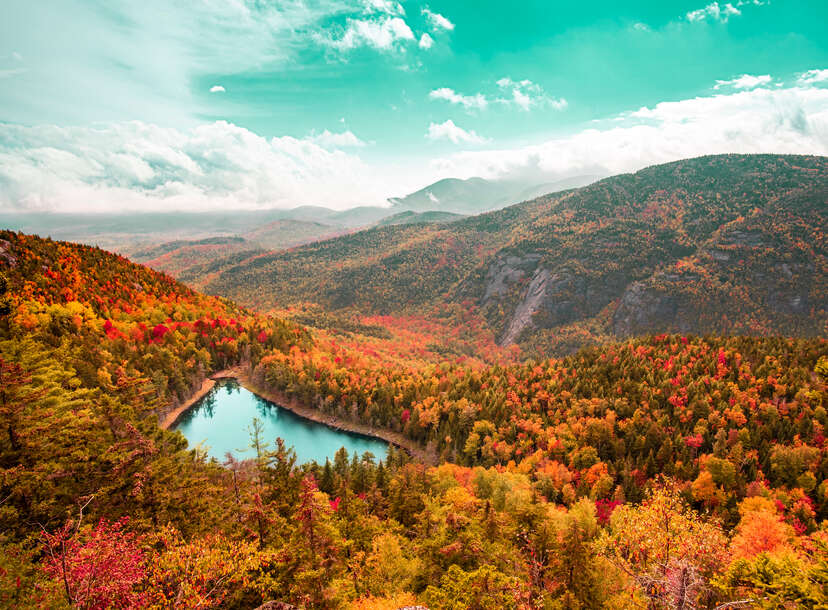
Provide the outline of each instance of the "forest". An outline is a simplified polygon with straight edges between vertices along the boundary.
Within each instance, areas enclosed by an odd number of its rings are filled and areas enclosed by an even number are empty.
[[[392,609],[418,604],[437,609],[711,608],[824,608],[828,603],[828,391],[828,345],[810,313],[802,331],[721,334],[681,332],[615,338],[559,356],[538,356],[496,343],[497,333],[485,316],[458,303],[434,316],[417,309],[363,314],[305,303],[263,313],[194,291],[173,279],[99,249],[2,230],[0,237],[0,402],[3,426],[0,453],[0,606],[30,608],[256,608],[268,601],[296,608]],[[255,459],[212,461],[177,432],[160,429],[159,418],[188,397],[207,375],[229,366],[241,367],[257,383],[339,418],[399,432],[432,458],[421,462],[394,447],[384,456],[339,454],[325,464],[299,464],[286,439],[264,438],[251,426]],[[814,225],[800,252],[820,254],[825,242]],[[423,227],[390,227],[380,231],[418,233]],[[375,239],[364,231],[348,239]]]

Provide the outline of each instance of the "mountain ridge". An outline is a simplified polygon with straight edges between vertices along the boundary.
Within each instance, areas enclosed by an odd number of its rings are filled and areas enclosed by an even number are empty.
[[[653,166],[635,173],[609,177],[582,188],[549,195],[445,225],[381,227],[255,259],[224,270],[206,286],[209,292],[229,296],[244,304],[265,308],[314,299],[326,308],[380,314],[401,310],[423,311],[439,303],[469,306],[484,317],[505,344],[514,341],[541,353],[564,350],[613,337],[668,331],[817,335],[826,331],[825,285],[828,268],[824,235],[828,163],[825,157],[786,155],[715,155]],[[740,233],[758,236],[758,242],[739,238]],[[709,302],[714,294],[722,303]]]

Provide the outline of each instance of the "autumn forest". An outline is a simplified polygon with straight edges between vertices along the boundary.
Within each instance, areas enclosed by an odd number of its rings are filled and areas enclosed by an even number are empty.
[[[98,248],[2,229],[0,236],[0,608],[283,608],[381,610],[420,605],[431,609],[828,608],[828,161],[824,156],[722,155],[656,166],[457,221],[378,226],[279,251],[246,251],[217,242],[191,247],[162,272]],[[337,453],[332,461],[299,463],[288,438],[264,438],[255,424],[249,429],[253,458],[215,460],[160,422],[188,402],[211,374],[231,369],[248,388],[393,440],[387,455]]]

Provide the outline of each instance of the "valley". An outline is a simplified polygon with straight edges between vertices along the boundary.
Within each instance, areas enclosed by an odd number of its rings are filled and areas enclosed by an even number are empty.
[[[430,608],[673,607],[666,592],[640,583],[685,572],[695,604],[709,608],[756,599],[815,608],[824,602],[828,490],[825,212],[828,193],[828,166],[824,157],[726,155],[665,164],[470,217],[412,211],[375,226],[276,251],[274,243],[248,250],[250,235],[300,235],[297,225],[271,221],[237,236],[215,236],[148,246],[138,256],[178,274],[179,280],[99,248],[0,230],[0,379],[4,430],[0,514],[0,602],[13,606],[61,604],[67,597],[103,607],[128,599],[127,607],[254,608],[269,600],[307,608],[393,608],[424,602]],[[105,558],[107,567],[90,576],[89,560]],[[428,213],[435,222],[406,222]]]

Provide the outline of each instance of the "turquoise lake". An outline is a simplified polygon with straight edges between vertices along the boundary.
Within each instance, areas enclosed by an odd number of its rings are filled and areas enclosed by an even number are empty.
[[[379,460],[385,458],[388,444],[384,441],[339,430],[299,417],[292,412],[258,396],[247,390],[233,380],[220,382],[203,398],[177,420],[174,429],[181,431],[192,447],[200,443],[207,446],[209,455],[223,462],[228,451],[238,459],[252,458],[255,453],[247,446],[251,443],[249,431],[254,418],[261,420],[264,426],[264,437],[271,449],[275,447],[275,441],[278,436],[296,452],[298,464],[314,460],[323,465],[327,457],[333,460],[335,453],[344,446],[350,454],[370,451]]]

